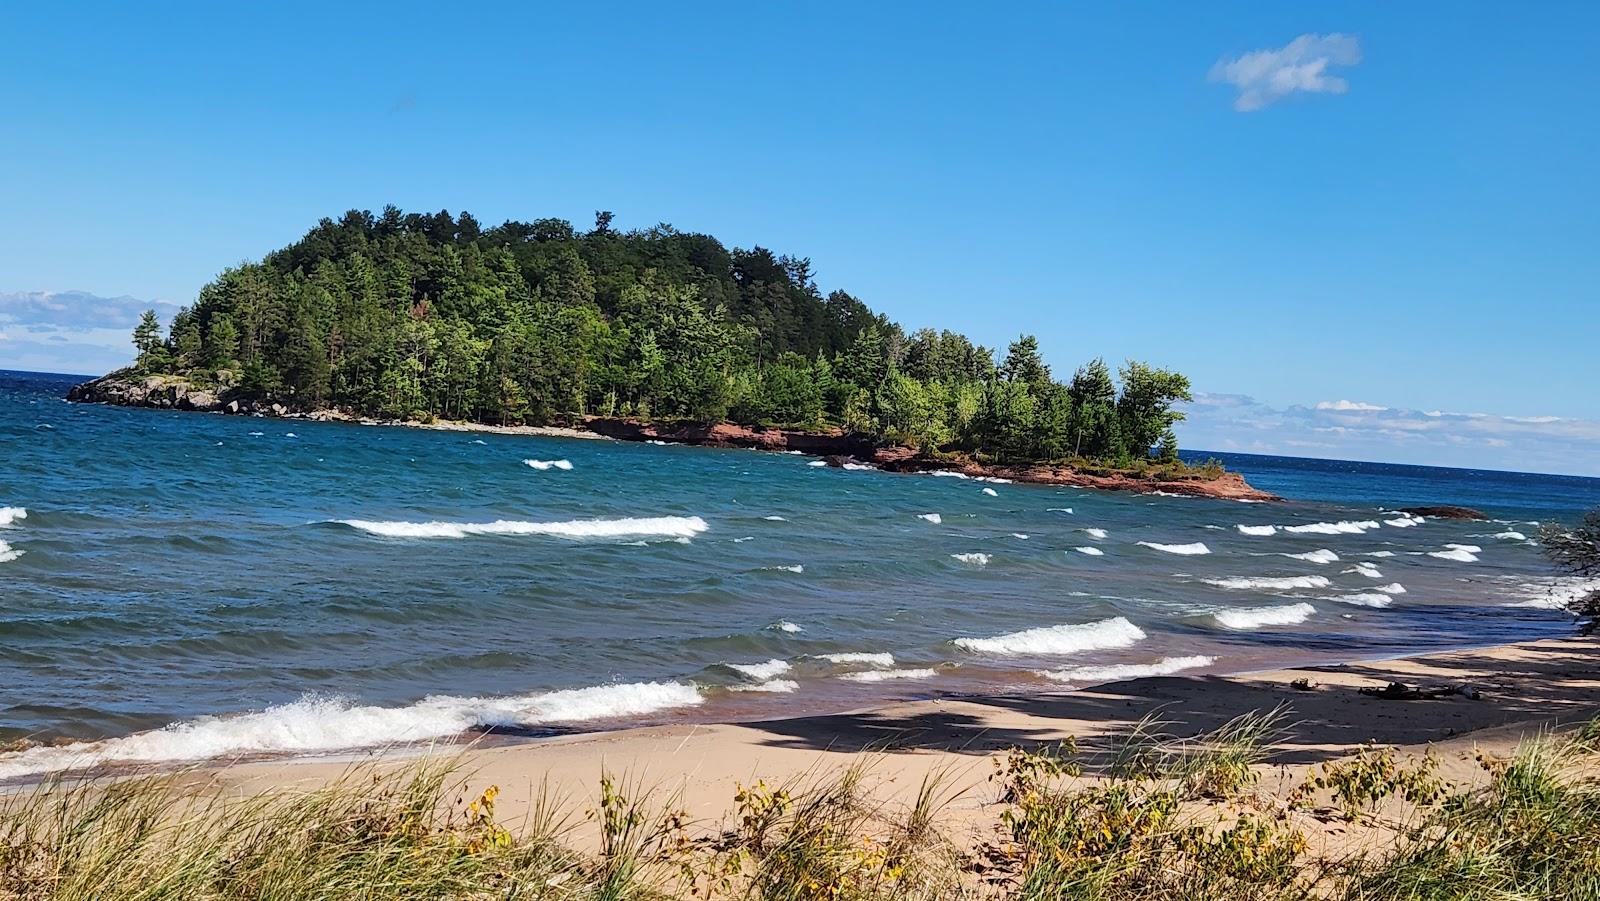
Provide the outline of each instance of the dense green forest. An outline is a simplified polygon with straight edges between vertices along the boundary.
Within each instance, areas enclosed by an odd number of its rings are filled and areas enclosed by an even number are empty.
[[[202,289],[195,303],[176,315],[165,338],[153,312],[135,329],[139,372],[176,374],[241,395],[278,400],[301,409],[336,407],[366,415],[537,424],[571,422],[590,415],[820,427],[833,425],[925,449],[961,450],[1000,460],[1083,458],[1115,463],[1176,456],[1173,403],[1190,397],[1187,377],[1131,361],[1114,376],[1098,358],[1063,382],[1054,379],[1031,335],[1013,342],[1002,358],[953,331],[905,331],[845,291],[819,292],[809,259],[727,247],[715,238],[662,226],[636,231],[616,231],[608,211],[585,233],[556,218],[484,228],[468,213],[408,214],[389,206],[379,216],[362,210],[323,220],[297,243],[227,271]]]

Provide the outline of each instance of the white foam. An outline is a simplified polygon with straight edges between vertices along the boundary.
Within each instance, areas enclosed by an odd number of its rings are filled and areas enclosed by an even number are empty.
[[[1104,552],[1098,548],[1090,546],[1075,547],[1074,550],[1080,553],[1091,556],[1103,556]]]
[[[13,548],[11,545],[2,539],[0,539],[0,563],[9,562],[14,560],[25,554],[25,551]]]
[[[766,627],[768,629],[793,634],[805,631],[802,627],[792,622],[785,620],[781,620]]]
[[[1527,541],[1527,536],[1523,533],[1512,530],[1497,533],[1492,536],[1497,539],[1521,541]]]
[[[20,507],[0,507],[0,527],[9,526],[13,525],[17,521],[27,518],[27,512],[26,508]]]
[[[1207,666],[1215,663],[1215,658],[1207,656],[1166,657],[1157,662],[1148,664],[1087,665],[1051,671],[1038,671],[1039,675],[1057,681],[1080,684],[1113,682],[1132,679],[1170,675],[1184,670]]]
[[[1106,530],[1102,528],[1086,528],[1081,530],[1094,539],[1106,539],[1108,534]]]
[[[894,663],[893,654],[885,653],[855,652],[838,653],[817,655],[819,659],[823,659],[836,664],[847,665],[856,665],[861,664],[882,667],[892,667]]]
[[[828,465],[826,460],[813,460],[806,465],[813,467],[825,467]]]
[[[1435,558],[1460,562],[1476,562],[1480,559],[1473,553],[1464,549],[1455,548],[1445,551],[1429,552],[1427,555]]]
[[[1203,555],[1212,553],[1204,543],[1198,542],[1178,545],[1157,543],[1140,540],[1139,544],[1162,552],[1181,555]]]
[[[1504,606],[1555,610],[1568,608],[1572,604],[1600,590],[1600,578],[1587,578],[1567,576],[1536,578],[1517,586],[1517,590],[1524,595],[1525,600],[1505,604]]]
[[[970,477],[963,473],[954,471],[932,471],[927,474],[936,477],[947,477],[961,479],[969,479]]]
[[[571,462],[565,459],[551,460],[525,459],[523,463],[537,470],[543,471],[551,469],[566,470],[570,470],[574,467]]]
[[[1448,543],[1444,546],[1450,549],[1463,551],[1474,554],[1482,552],[1482,547],[1477,545],[1452,543]]]
[[[1407,514],[1394,519],[1384,520],[1384,524],[1396,528],[1405,528],[1417,526],[1426,522],[1423,518]]]
[[[1242,524],[1235,527],[1242,534],[1252,536],[1270,536],[1276,533],[1278,527],[1274,525],[1263,525],[1255,526]]]
[[[1325,564],[1333,562],[1338,562],[1340,558],[1333,551],[1326,549],[1319,549],[1310,552],[1302,553],[1284,553],[1280,555],[1288,558],[1301,560],[1318,564]]]
[[[994,497],[998,496],[997,492],[993,488],[987,487],[982,488],[982,493],[987,496]]]
[[[908,669],[875,670],[843,674],[839,678],[849,681],[858,682],[879,682],[892,680],[921,679],[931,678],[937,675],[936,670],[924,668]]]
[[[775,522],[787,522],[785,517],[778,515],[768,515],[763,517],[763,520]]]
[[[1354,566],[1343,571],[1345,573],[1352,573],[1361,575],[1368,578],[1377,579],[1383,578],[1381,571],[1373,564],[1369,562],[1362,561],[1354,563]]]
[[[478,445],[486,445],[486,442],[480,439],[474,439],[472,443]]]
[[[966,553],[951,554],[951,558],[963,563],[980,566],[985,566],[990,562],[991,558],[989,554],[978,552]]]
[[[785,660],[774,658],[762,663],[750,664],[727,664],[728,667],[758,681],[764,681],[772,679],[790,670],[792,665]]]
[[[1023,533],[1011,533],[1011,536],[1020,540],[1025,540],[1029,539],[1030,535]]]
[[[1396,556],[1394,552],[1386,550],[1382,550],[1374,552],[1367,552],[1362,555],[1378,558],[1388,558]]]
[[[1230,590],[1277,591],[1326,588],[1331,584],[1328,578],[1321,576],[1292,576],[1290,577],[1241,577],[1210,579],[1201,580],[1207,584]]]
[[[1353,593],[1344,595],[1328,596],[1323,599],[1341,603],[1374,608],[1384,608],[1390,606],[1393,600],[1387,593]]]
[[[1012,484],[1013,480],[1005,478],[988,476],[973,477],[975,481],[984,482],[995,484]]]
[[[990,638],[960,638],[953,641],[958,647],[980,653],[1005,656],[1014,655],[1056,655],[1130,646],[1145,637],[1145,632],[1122,616],[1088,623],[1048,626],[995,636]]]
[[[918,518],[933,524],[942,524],[942,516],[938,513],[926,513],[924,514],[919,514]]]
[[[1047,508],[1047,512],[1060,512],[1068,514],[1073,514],[1073,508],[1069,507],[1065,507],[1061,508]]]
[[[730,690],[737,692],[791,693],[799,689],[799,683],[793,680],[776,679],[756,684],[730,686]]]
[[[1366,531],[1376,529],[1381,526],[1377,521],[1343,521],[1335,523],[1324,522],[1294,526],[1285,526],[1283,531],[1300,534],[1360,534]]]
[[[1401,583],[1391,583],[1383,586],[1377,586],[1374,590],[1378,592],[1382,592],[1387,594],[1394,595],[1402,594],[1406,593],[1406,589]]]
[[[876,470],[878,467],[872,465],[857,463],[847,462],[842,464],[842,468],[846,470],[856,471],[871,470]]]
[[[192,761],[254,753],[287,752],[322,752],[438,739],[489,726],[527,726],[636,716],[703,703],[703,697],[695,687],[671,681],[606,685],[510,697],[431,696],[403,708],[358,705],[346,699],[315,696],[255,712],[225,717],[204,717],[121,738],[55,747],[41,747],[0,755],[0,779],[112,763],[154,763]]]
[[[295,433],[291,432],[287,432],[284,436],[286,438],[296,438],[298,437]]]
[[[462,538],[473,535],[541,535],[573,539],[635,537],[671,537],[687,539],[708,529],[706,522],[700,517],[668,516],[664,517],[630,518],[557,522],[534,522],[503,520],[486,523],[477,523],[346,520],[335,521],[372,534],[396,538]]]
[[[1232,629],[1253,629],[1271,625],[1289,625],[1303,622],[1316,612],[1311,604],[1302,602],[1290,605],[1271,607],[1247,608],[1238,608],[1220,611],[1214,614],[1214,619],[1222,626]]]
[[[797,564],[792,565],[785,565],[762,567],[766,571],[781,571],[797,574],[801,574],[805,571],[803,565]]]
[[[745,536],[741,537],[732,539],[733,543],[742,543],[754,540],[754,536]]]

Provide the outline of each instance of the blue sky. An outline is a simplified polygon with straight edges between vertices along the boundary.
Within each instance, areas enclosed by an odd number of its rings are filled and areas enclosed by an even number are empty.
[[[1252,404],[1206,403],[1180,435],[1188,445],[1422,461],[1440,450],[1365,427],[1360,441],[1310,417],[1231,419],[1242,410],[1314,410],[1319,403],[1586,423],[1581,434],[1451,432],[1453,463],[1600,473],[1600,252],[1600,121],[1592,114],[1600,77],[1600,6],[1592,4],[1150,4],[1138,6],[879,4],[509,5],[307,4],[164,5],[160,14],[112,5],[35,4],[8,9],[0,210],[0,368],[76,357],[95,370],[106,358],[76,331],[123,327],[104,301],[40,301],[42,291],[182,304],[223,267],[293,241],[320,217],[352,208],[468,209],[484,221],[559,215],[586,225],[597,207],[617,211],[619,226],[672,225],[812,258],[823,289],[844,287],[908,326],[951,326],[994,346],[1033,331],[1059,371],[1095,355],[1142,358],[1187,372],[1207,396],[1247,396]],[[1375,409],[1319,412],[1377,421]]]

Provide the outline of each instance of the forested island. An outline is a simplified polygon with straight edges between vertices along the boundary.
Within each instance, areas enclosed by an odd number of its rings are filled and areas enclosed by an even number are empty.
[[[714,237],[661,226],[628,232],[614,228],[611,212],[599,212],[588,232],[557,218],[484,227],[469,213],[406,214],[390,205],[380,214],[357,210],[320,222],[300,240],[260,260],[225,270],[164,328],[150,311],[133,332],[139,355],[134,366],[74,390],[74,399],[211,409],[317,412],[404,421],[456,420],[497,425],[607,425],[620,438],[724,423],[839,436],[902,452],[888,455],[905,466],[954,461],[1015,469],[1055,463],[1057,469],[1162,479],[1217,480],[1221,467],[1188,467],[1180,461],[1172,426],[1183,417],[1172,405],[1190,399],[1190,381],[1182,374],[1130,361],[1114,375],[1101,358],[1087,362],[1064,381],[1054,378],[1033,336],[1020,336],[1001,356],[953,331],[907,331],[844,291],[820,292],[810,259],[728,247]]]

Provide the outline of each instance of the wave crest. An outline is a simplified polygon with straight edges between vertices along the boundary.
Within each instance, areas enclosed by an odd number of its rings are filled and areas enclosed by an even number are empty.
[[[17,521],[27,518],[27,508],[6,506],[7,507],[0,507],[0,527],[11,526]]]
[[[540,535],[572,539],[660,537],[690,538],[709,529],[702,517],[665,516],[661,517],[627,518],[600,520],[578,520],[562,522],[535,522],[502,520],[486,523],[379,521],[352,519],[333,521],[379,536],[395,538],[463,538],[475,535]]]
[[[574,467],[571,462],[565,459],[553,460],[524,459],[524,464],[537,470],[543,471],[551,469],[566,470],[570,470]]]
[[[1197,542],[1186,544],[1164,544],[1145,541],[1140,541],[1138,544],[1161,552],[1180,555],[1205,555],[1211,553],[1209,547],[1201,542]]]
[[[1154,663],[1140,664],[1086,665],[1051,671],[1038,671],[1039,675],[1056,681],[1081,684],[1110,682],[1141,678],[1170,675],[1184,670],[1207,666],[1216,662],[1214,657],[1196,655],[1179,657],[1166,657]]]
[[[1230,590],[1279,591],[1298,589],[1311,589],[1326,588],[1331,584],[1328,578],[1321,576],[1293,576],[1291,577],[1239,577],[1208,579],[1201,580],[1207,584]]]
[[[956,646],[974,652],[1004,656],[1015,655],[1057,655],[1130,646],[1146,637],[1146,632],[1121,616],[1088,623],[1056,625],[1003,634],[989,638],[960,638],[953,641]]]
[[[1220,625],[1232,629],[1253,629],[1271,625],[1290,625],[1303,622],[1316,612],[1311,604],[1303,602],[1284,606],[1249,608],[1238,608],[1219,611],[1212,616]]]

